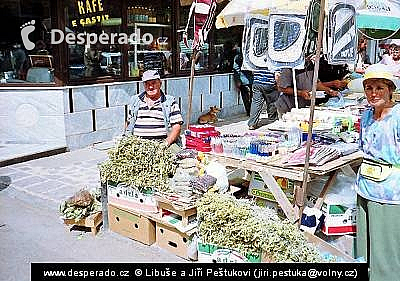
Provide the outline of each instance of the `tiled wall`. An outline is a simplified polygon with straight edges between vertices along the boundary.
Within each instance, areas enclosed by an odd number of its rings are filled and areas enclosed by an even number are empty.
[[[25,88],[16,89],[0,88],[0,142],[6,144],[42,144],[48,147],[58,148],[66,146],[64,114],[64,90],[47,88],[43,89],[23,89]]]
[[[128,82],[124,83],[80,86],[51,89],[0,90],[0,140],[19,142],[32,142],[36,143],[54,141],[60,142],[67,146],[69,150],[74,150],[88,146],[92,144],[110,140],[123,133],[127,107],[132,96],[143,91],[143,86],[141,82]],[[223,108],[218,117],[225,118],[234,115],[244,113],[244,108],[233,85],[231,74],[221,74],[217,75],[195,76],[192,104],[192,113],[189,120],[191,124],[196,123],[199,115],[208,111],[209,107],[214,105]],[[188,99],[189,77],[173,78],[163,81],[162,89],[168,94],[175,96],[180,105],[185,123],[188,109]]]

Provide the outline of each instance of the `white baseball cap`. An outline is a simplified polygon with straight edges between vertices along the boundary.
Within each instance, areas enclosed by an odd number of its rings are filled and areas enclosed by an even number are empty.
[[[161,79],[160,78],[160,76],[157,70],[148,70],[144,72],[142,76],[142,81],[145,82],[151,80]]]

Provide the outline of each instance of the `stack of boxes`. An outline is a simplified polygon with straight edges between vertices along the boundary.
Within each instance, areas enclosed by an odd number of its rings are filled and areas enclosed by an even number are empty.
[[[107,183],[108,203],[108,217],[110,230],[117,233],[135,240],[147,245],[151,245],[155,243],[156,239],[155,230],[156,226],[155,222],[150,219],[150,214],[158,212],[157,202],[154,199],[154,197],[151,193],[147,194],[142,193],[129,187],[124,184],[117,184],[110,182]]]
[[[205,152],[211,152],[211,137],[215,137],[221,134],[217,131],[216,131],[214,126],[208,125],[190,125],[188,130],[185,131],[185,147],[189,149],[194,149],[198,151]]]
[[[189,259],[188,251],[191,238],[195,231],[195,226],[188,229],[187,225],[191,222],[189,216],[196,217],[196,208],[185,210],[182,213],[172,207],[168,207],[164,200],[161,202],[160,198],[151,193],[145,194],[131,188],[123,184],[118,184],[107,182],[108,202],[108,217],[110,230],[124,236],[148,245],[154,244],[185,259]],[[182,225],[187,227],[182,229]]]

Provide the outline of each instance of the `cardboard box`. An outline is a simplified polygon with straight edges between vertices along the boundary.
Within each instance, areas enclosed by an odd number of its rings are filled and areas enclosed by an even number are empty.
[[[172,226],[167,225],[156,221],[156,245],[182,258],[189,259],[188,254],[188,249],[190,242],[190,238],[188,234],[181,232]]]
[[[259,174],[254,171],[251,176],[248,192],[248,195],[250,195],[267,200],[274,202],[276,201],[273,195],[270,191],[268,187],[264,182]],[[280,177],[274,177],[277,183],[282,189],[291,203],[294,199],[294,182],[288,179]]]
[[[141,212],[157,213],[158,211],[157,202],[151,192],[148,194],[143,193],[135,189],[122,184],[118,184],[110,182],[107,182],[107,186],[108,202],[113,205],[124,209],[133,210]]]
[[[357,211],[356,206],[352,207],[348,207],[336,204],[326,199],[325,200],[322,206],[322,210],[325,216],[324,223],[322,227],[322,232],[326,235],[338,235],[351,234],[356,233],[356,223]]]
[[[124,236],[135,240],[147,245],[151,245],[155,243],[156,239],[155,222],[142,215],[143,214],[132,212],[134,211],[119,208],[119,207],[108,204],[108,212],[109,226],[111,231],[118,233]]]
[[[222,247],[212,244],[204,243],[199,239],[197,243],[198,255],[198,261],[205,263],[242,263],[244,262],[259,263],[267,261],[266,257],[261,253],[249,253],[245,255],[241,254],[235,250],[224,247]]]

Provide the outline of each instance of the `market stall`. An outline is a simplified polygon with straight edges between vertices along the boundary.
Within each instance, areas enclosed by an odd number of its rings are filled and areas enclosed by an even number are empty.
[[[341,261],[354,262],[351,256],[313,235],[303,234],[293,222],[297,219],[298,211],[278,184],[274,176],[293,180],[298,186],[302,183],[302,167],[284,167],[283,158],[264,156],[252,160],[226,153],[230,143],[226,147],[225,153],[203,152],[188,148],[174,150],[154,141],[144,140],[131,136],[116,140],[114,147],[108,151],[109,159],[99,166],[102,181],[103,225],[107,229],[147,245],[154,244],[185,259],[207,262],[320,262]],[[273,209],[257,206],[251,196],[232,196],[239,188],[232,187],[228,179],[235,178],[235,173],[230,167],[235,167],[258,172],[282,207],[288,219],[279,217]],[[336,176],[336,171],[357,164],[359,154],[351,154],[315,168],[309,173],[309,181],[326,175]],[[198,149],[207,150],[215,146],[205,140],[204,128],[216,138],[223,138],[216,128],[208,125],[192,125],[190,129],[196,131],[192,139],[188,134],[189,146],[196,141],[205,141],[203,146],[198,144]],[[255,223],[260,227],[265,224],[266,228],[260,232],[247,229],[244,219],[244,213],[249,223]],[[274,251],[274,247],[281,247],[280,252]],[[231,233],[223,239],[222,233]],[[213,208],[220,209],[213,212]],[[269,236],[264,235],[267,230]],[[215,221],[210,223],[209,218]]]
[[[303,178],[304,167],[282,167],[282,164],[280,160],[272,161],[267,164],[257,163],[256,161],[235,159],[231,157],[215,154],[209,154],[214,159],[216,159],[220,162],[232,167],[248,170],[258,173],[271,192],[278,203],[281,207],[287,218],[293,222],[298,221],[300,218],[299,208],[304,206],[303,194],[301,192],[301,186]],[[316,178],[320,178],[325,176],[329,176],[327,182],[331,182],[336,176],[337,170],[352,171],[352,167],[356,167],[360,165],[362,158],[362,153],[356,152],[332,161],[321,166],[309,168],[309,176],[306,182],[310,182]],[[295,181],[294,182],[295,186],[294,192],[295,204],[291,203],[277,182],[274,177],[280,177]],[[326,188],[330,188],[328,184]]]
[[[329,101],[326,107],[315,107],[316,88],[313,87],[311,108],[295,109],[283,116],[281,120],[253,132],[243,131],[227,134],[209,125],[189,125],[185,133],[185,149],[174,151],[160,143],[126,136],[116,142],[115,147],[109,151],[109,159],[99,167],[103,184],[103,207],[104,223],[113,231],[148,245],[154,244],[187,259],[196,259],[197,252],[200,261],[215,262],[247,261],[260,262],[317,262],[332,261],[332,256],[321,258],[321,253],[314,246],[321,243],[328,250],[328,244],[312,235],[318,226],[306,225],[310,234],[304,234],[295,223],[298,222],[301,227],[308,214],[303,212],[309,191],[306,187],[314,180],[321,180],[323,184],[312,207],[319,211],[326,199],[326,195],[341,172],[355,176],[354,169],[361,163],[362,155],[357,148],[359,119],[363,106],[356,97],[350,102],[341,100]],[[228,177],[239,170],[250,171],[248,189],[244,196],[233,196],[239,189],[232,188]],[[283,219],[265,203],[274,199],[284,215]],[[343,227],[340,231],[354,234],[353,217],[350,209],[349,228]],[[346,261],[355,261],[338,250],[330,248],[329,253],[341,257]],[[345,209],[325,201],[327,218],[331,208]],[[255,206],[258,198],[263,198],[263,207]],[[337,233],[328,229],[325,224],[326,233]],[[314,76],[314,87],[318,68],[318,63]],[[319,57],[320,43],[316,49]],[[323,40],[319,31],[319,43]],[[347,98],[352,97],[358,93],[352,93]],[[344,190],[351,186],[342,186]],[[227,168],[234,169],[228,173]],[[317,216],[314,221],[321,219]],[[288,182],[292,183],[291,189]]]

